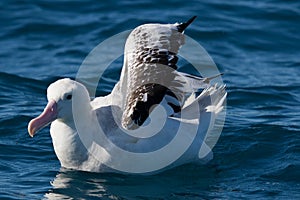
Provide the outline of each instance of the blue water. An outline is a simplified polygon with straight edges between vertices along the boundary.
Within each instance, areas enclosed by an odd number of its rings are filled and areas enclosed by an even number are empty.
[[[189,1],[121,1],[117,3],[93,0],[81,1],[52,1],[48,0],[26,1],[1,0],[0,5],[0,176],[0,199],[100,199],[180,199],[255,199],[300,199],[300,193],[300,33],[300,2],[296,0],[283,1],[277,0],[247,0],[227,1],[217,0]],[[158,175],[142,177],[111,174],[101,174],[62,170],[54,152],[48,128],[44,129],[34,138],[30,138],[27,132],[27,123],[42,111],[46,103],[46,88],[52,82],[62,77],[75,77],[81,63],[91,50],[102,41],[118,33],[148,22],[170,23],[186,20],[196,14],[198,19],[186,30],[186,34],[199,42],[209,53],[224,74],[223,79],[227,86],[228,95],[226,123],[221,136],[214,150],[214,159],[205,166],[185,165]],[[118,78],[121,62],[110,70],[110,75],[98,89],[98,93],[108,93]]]

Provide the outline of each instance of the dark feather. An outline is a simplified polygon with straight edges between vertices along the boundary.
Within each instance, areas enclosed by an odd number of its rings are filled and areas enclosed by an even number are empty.
[[[195,19],[197,16],[194,16],[187,21],[187,22],[179,24],[177,27],[178,31],[182,33]]]

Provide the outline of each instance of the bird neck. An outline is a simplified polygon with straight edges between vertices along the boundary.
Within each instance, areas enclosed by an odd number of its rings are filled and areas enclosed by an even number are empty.
[[[55,152],[62,166],[68,168],[78,168],[81,164],[83,162],[87,159],[87,154],[84,146],[80,140],[80,138],[76,131],[75,124],[73,123],[66,123],[60,120],[55,120],[57,121],[52,122],[50,131]]]
[[[63,167],[76,169],[81,167],[82,163],[86,161],[88,157],[88,153],[85,146],[82,142],[82,138],[83,134],[88,136],[90,133],[88,127],[90,126],[92,119],[92,107],[88,104],[82,104],[77,107],[74,103],[72,111],[72,116],[68,118],[55,120],[51,125],[51,129],[50,130],[54,148],[55,152]],[[84,132],[81,130],[85,130]]]

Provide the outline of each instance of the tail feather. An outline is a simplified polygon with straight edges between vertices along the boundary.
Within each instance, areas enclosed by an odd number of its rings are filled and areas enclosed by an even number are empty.
[[[224,104],[226,99],[227,94],[225,90],[225,85],[221,85],[221,86],[214,85],[207,88],[203,90],[201,94],[195,98],[186,101],[183,106],[180,113],[174,113],[174,115],[170,116],[170,118],[180,120],[197,120],[193,117],[198,116],[199,116],[199,112],[202,113],[210,113],[213,118],[215,119],[224,108]],[[189,114],[186,114],[184,119],[182,119],[181,112],[184,112]]]
[[[198,104],[200,107],[199,106],[200,111],[210,112],[213,113],[217,114],[222,111],[225,99],[226,99],[227,94],[225,90],[226,85],[222,85],[220,86],[215,85],[207,88],[203,90],[201,94],[195,99],[191,102],[186,103],[183,107],[182,109],[188,110],[193,113],[194,104]]]
[[[223,74],[219,74],[209,77],[202,78],[202,77],[195,76],[181,72],[175,71],[172,73],[176,73],[175,78],[169,87],[170,91],[175,95],[173,95],[178,102],[178,103],[182,108],[185,107],[193,102],[196,98],[200,98],[205,95],[208,96],[209,91],[205,89],[212,87],[210,81],[215,78],[222,75]],[[200,93],[199,97],[197,94],[202,90],[204,90]]]
[[[199,91],[197,90],[201,89],[205,88],[209,86],[211,80],[223,75],[223,73],[218,74],[210,77],[200,77],[184,73],[180,72],[181,75],[184,76],[185,80],[186,78],[188,83],[189,83],[189,87],[190,87],[195,91]]]
[[[223,109],[224,102],[227,96],[227,93],[223,91],[225,91],[225,85],[218,88],[218,89],[220,92],[216,95],[212,96],[212,105],[208,106],[205,108],[206,112],[212,112],[216,114],[220,113]]]

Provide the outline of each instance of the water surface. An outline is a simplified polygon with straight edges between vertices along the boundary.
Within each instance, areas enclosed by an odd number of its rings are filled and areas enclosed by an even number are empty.
[[[300,84],[300,35],[300,2],[295,0],[285,1],[276,0],[250,1],[243,0],[231,1],[212,0],[196,1],[121,1],[117,3],[94,1],[52,1],[48,0],[26,1],[14,1],[2,0],[0,4],[1,9],[0,16],[0,147],[0,199],[60,199],[64,198],[103,199],[227,199],[237,198],[294,199],[300,198],[300,124],[299,90]],[[186,34],[199,42],[209,53],[224,74],[223,79],[227,86],[228,95],[226,123],[222,134],[214,150],[214,160],[203,166],[186,165],[154,176],[144,177],[110,174],[97,174],[60,169],[60,165],[54,153],[48,128],[44,129],[33,139],[27,135],[27,123],[42,111],[46,103],[46,89],[51,82],[63,77],[75,77],[81,63],[94,47],[109,37],[147,22],[172,23],[186,20],[196,14],[198,19],[186,30]],[[110,68],[109,75],[98,89],[98,94],[105,94],[109,92],[118,78],[121,65],[121,60]]]

